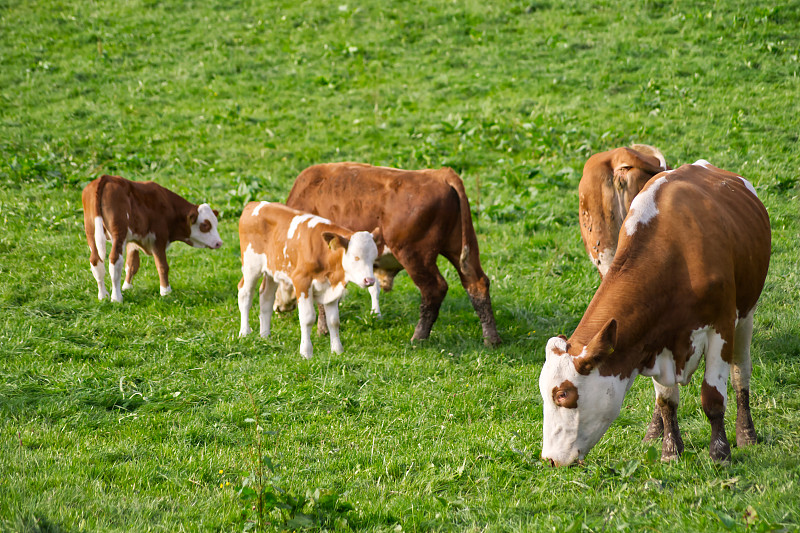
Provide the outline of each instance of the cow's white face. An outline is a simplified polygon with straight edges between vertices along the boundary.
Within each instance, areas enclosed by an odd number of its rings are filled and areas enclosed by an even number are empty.
[[[593,368],[586,376],[579,373],[573,361],[587,355],[585,347],[582,354],[574,357],[568,353],[566,338],[554,337],[549,340],[546,349],[546,360],[540,375],[539,386],[543,401],[543,441],[542,456],[556,466],[565,466],[582,459],[600,439],[618,415],[631,378],[625,380],[615,376],[601,376],[598,368]]]
[[[191,225],[191,230],[189,242],[193,247],[217,249],[222,246],[222,241],[218,232],[218,221],[215,212],[211,209],[209,205],[204,203],[198,206],[198,213],[197,218]]]
[[[372,234],[368,232],[363,231],[354,233],[351,237],[342,260],[342,264],[345,272],[345,281],[354,283],[363,288],[371,286],[375,283],[374,271],[373,268],[378,255],[378,251]]]

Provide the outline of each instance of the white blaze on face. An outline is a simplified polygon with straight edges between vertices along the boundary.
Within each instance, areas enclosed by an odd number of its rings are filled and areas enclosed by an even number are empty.
[[[198,216],[196,221],[191,227],[191,231],[189,239],[193,247],[217,249],[222,246],[222,241],[218,232],[218,221],[216,216],[208,204],[205,203],[198,206]]]
[[[342,263],[345,274],[345,281],[354,283],[363,288],[373,285],[375,281],[373,267],[378,255],[377,247],[372,236],[369,232],[362,231],[357,232],[352,235],[347,249],[342,259]]]
[[[587,377],[578,373],[572,361],[573,357],[566,352],[566,341],[558,336],[549,340],[546,350],[546,361],[542,369],[539,380],[539,386],[543,401],[543,438],[542,457],[551,460],[555,465],[565,466],[583,458],[600,439],[618,415],[627,389],[635,374],[625,380],[614,376],[603,377],[595,368]],[[568,382],[577,389],[577,401],[575,407],[564,407],[557,404],[553,392]]]
[[[645,225],[659,213],[655,200],[656,193],[661,186],[668,181],[666,176],[662,176],[635,197],[631,204],[627,218],[625,220],[625,229],[628,236],[633,235],[637,228],[638,224]]]

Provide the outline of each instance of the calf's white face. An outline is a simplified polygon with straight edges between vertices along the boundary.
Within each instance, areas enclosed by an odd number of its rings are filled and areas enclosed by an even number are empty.
[[[351,237],[342,260],[342,264],[345,275],[345,281],[354,283],[363,288],[371,286],[375,283],[374,272],[373,267],[378,255],[378,251],[372,234],[368,232],[363,231],[354,233]]]
[[[596,366],[586,375],[579,373],[574,363],[579,358],[590,357],[586,347],[580,355],[574,357],[567,352],[567,340],[561,336],[549,339],[546,349],[546,360],[539,377],[539,386],[543,401],[543,441],[542,456],[556,466],[565,466],[582,459],[600,439],[618,415],[630,380],[612,376],[601,376]]]
[[[192,221],[191,228],[191,233],[189,239],[190,243],[193,247],[217,249],[222,246],[222,241],[218,232],[218,221],[215,212],[211,209],[209,205],[204,203],[198,206],[198,212],[196,220]]]

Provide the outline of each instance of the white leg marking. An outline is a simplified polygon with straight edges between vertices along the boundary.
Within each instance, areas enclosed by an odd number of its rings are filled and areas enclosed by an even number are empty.
[[[329,331],[331,347],[331,351],[337,354],[341,354],[343,351],[343,347],[341,343],[339,331],[340,327],[338,299],[336,301],[324,304],[324,307],[326,315],[326,320]]]
[[[251,331],[249,324],[249,313],[252,302],[253,291],[256,283],[260,280],[258,276],[248,275],[247,269],[243,268],[243,282],[242,286],[238,291],[238,302],[240,313],[240,328],[239,337],[247,336]]]
[[[263,289],[259,294],[259,307],[260,336],[266,339],[269,335],[271,330],[271,319],[278,283],[268,275],[265,276]]]
[[[111,265],[112,288],[111,301],[122,303],[121,281],[125,260],[121,253],[116,263]]]
[[[653,383],[655,391],[656,401],[660,398],[664,398],[677,407],[679,405],[680,395],[679,387],[676,385],[668,386],[664,386],[658,383],[654,377],[653,379]]]
[[[372,286],[368,287],[369,294],[370,294],[372,303],[371,312],[379,318],[382,316],[380,309],[379,303],[380,287],[380,283],[376,282]]]
[[[105,287],[104,281],[105,273],[105,269],[104,264],[101,260],[96,266],[90,265],[91,270],[93,275],[96,280],[98,287],[98,299],[103,300],[108,297],[108,293]]]
[[[300,352],[303,357],[307,359],[311,358],[313,354],[313,348],[311,342],[310,332],[316,318],[316,313],[314,307],[314,303],[312,299],[306,296],[300,295],[297,304],[301,330],[301,337]]]
[[[727,404],[727,382],[730,369],[730,365],[723,360],[721,356],[723,347],[725,341],[720,334],[711,329],[708,336],[708,341],[706,357],[706,365],[704,378],[707,383],[718,391],[723,399],[723,411]]]
[[[749,390],[752,370],[752,365],[750,353],[750,349],[753,330],[753,326],[754,308],[746,317],[738,321],[736,325],[733,349],[733,363],[731,367],[730,375],[734,390],[739,391],[745,389]]]

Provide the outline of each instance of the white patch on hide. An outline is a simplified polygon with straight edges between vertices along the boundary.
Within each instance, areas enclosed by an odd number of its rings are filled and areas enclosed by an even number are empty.
[[[659,213],[655,200],[656,193],[661,186],[667,182],[667,177],[663,176],[650,184],[650,186],[636,196],[631,204],[629,213],[625,221],[625,227],[627,235],[633,235],[637,228],[638,224],[645,225]]]

